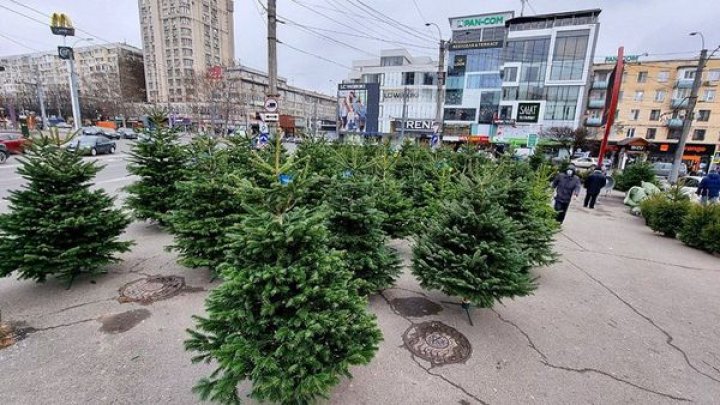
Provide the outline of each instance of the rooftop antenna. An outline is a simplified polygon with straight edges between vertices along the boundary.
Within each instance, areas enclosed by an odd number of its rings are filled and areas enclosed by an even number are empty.
[[[521,0],[521,10],[520,15],[521,17],[524,16],[524,12],[526,3],[529,1],[527,0]]]

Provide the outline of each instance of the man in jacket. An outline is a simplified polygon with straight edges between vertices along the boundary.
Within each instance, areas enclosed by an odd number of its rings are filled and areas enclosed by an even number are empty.
[[[579,195],[581,188],[581,182],[578,176],[576,176],[574,167],[569,167],[565,173],[561,173],[556,176],[552,183],[552,187],[556,190],[555,201],[555,211],[558,213],[556,218],[558,222],[563,223],[570,203],[573,196],[576,197]]]
[[[584,207],[594,209],[595,204],[599,194],[602,189],[606,185],[607,181],[605,176],[600,169],[595,169],[593,173],[585,180],[586,195],[584,201]]]
[[[709,202],[717,202],[720,195],[720,168],[717,167],[702,179],[699,186],[697,190],[697,194],[701,196],[701,200],[703,204],[707,204]]]

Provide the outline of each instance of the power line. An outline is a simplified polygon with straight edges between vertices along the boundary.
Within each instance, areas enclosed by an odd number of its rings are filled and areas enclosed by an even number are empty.
[[[33,21],[36,22],[44,27],[48,28],[48,24],[35,18],[28,15],[15,10],[3,5],[0,5],[0,9],[1,8],[5,9],[13,13]]]
[[[351,69],[353,68],[349,66],[324,57],[307,51],[301,49],[293,46],[289,44],[278,40],[277,42],[289,48],[301,53],[311,56],[330,63],[334,64],[347,69]]]
[[[34,12],[47,18],[51,18],[51,15],[43,12],[37,9],[30,6],[24,4],[16,0],[8,0],[17,5]],[[75,29],[79,32],[83,33],[106,43],[111,43],[113,42],[98,36],[92,33],[76,27]],[[41,24],[47,26],[46,22]]]
[[[526,3],[535,15],[537,15],[538,14],[531,3],[529,2],[531,1],[527,0]]]
[[[429,35],[420,31],[397,20],[392,18],[368,5],[361,0],[355,0],[358,4],[367,10],[362,10],[375,19],[386,24],[391,27],[401,30],[420,39],[428,41],[429,40],[434,42],[436,40]],[[359,7],[350,1],[352,0],[346,0],[347,2]]]
[[[382,37],[386,37],[389,35],[393,35],[397,37],[401,37],[398,33],[386,31],[379,31],[377,27],[371,25],[365,20],[359,18],[352,13],[348,13],[347,10],[343,10],[343,5],[339,3],[339,0],[328,0],[328,2],[331,6],[333,8],[328,10],[337,13],[346,18],[348,18],[360,26],[364,28],[364,30],[374,35]],[[335,18],[330,17],[326,16],[329,20],[336,24],[340,25]],[[402,37],[403,40],[410,37]]]
[[[412,0],[413,3],[418,14],[421,18],[423,22],[427,22],[428,21],[423,14],[417,2],[417,0]]]
[[[0,33],[0,37],[2,37],[20,46],[25,48],[36,52],[41,53],[42,51],[24,44],[4,34]]]

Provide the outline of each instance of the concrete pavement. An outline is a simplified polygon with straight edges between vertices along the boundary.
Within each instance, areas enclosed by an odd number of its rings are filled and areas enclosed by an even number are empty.
[[[462,310],[452,303],[458,300],[435,291],[423,291],[407,269],[394,288],[370,299],[370,309],[377,315],[385,340],[371,365],[353,369],[354,379],[342,381],[325,404],[573,404],[584,403],[621,404],[719,403],[720,395],[720,259],[651,233],[641,220],[628,214],[618,198],[602,198],[594,211],[582,209],[576,201],[572,206],[562,233],[556,238],[561,261],[552,267],[535,270],[539,286],[534,295],[504,302],[493,309],[472,309],[473,327]],[[193,314],[202,314],[204,299],[213,286],[206,271],[185,269],[175,263],[176,256],[163,250],[172,239],[154,225],[134,222],[124,236],[138,243],[105,277],[78,280],[69,291],[53,280],[41,285],[7,278],[0,280],[0,306],[5,321],[23,322],[36,330],[19,343],[0,351],[0,404],[60,403],[64,404],[157,403],[192,404],[200,402],[190,389],[196,380],[212,371],[208,365],[192,365],[182,345]],[[406,329],[429,320],[440,321],[462,332],[472,346],[472,355],[464,363],[436,366],[411,354],[402,342]],[[177,275],[185,277],[189,289],[171,298],[146,305],[117,302],[118,289],[129,282],[150,275]],[[392,241],[409,265],[410,245],[405,241]],[[415,313],[407,302],[424,303],[427,315]],[[243,384],[240,392],[247,394],[248,384]]]

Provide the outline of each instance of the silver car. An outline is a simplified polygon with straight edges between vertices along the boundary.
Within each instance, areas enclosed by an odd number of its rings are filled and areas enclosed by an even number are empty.
[[[672,163],[661,162],[657,162],[653,164],[653,170],[656,176],[661,177],[669,177],[670,173],[672,169]],[[685,163],[681,163],[679,170],[679,176],[687,176],[687,167]]]

